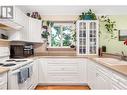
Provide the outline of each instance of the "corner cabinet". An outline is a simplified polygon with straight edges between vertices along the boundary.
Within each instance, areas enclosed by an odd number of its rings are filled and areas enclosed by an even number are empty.
[[[77,34],[77,55],[97,55],[98,53],[98,21],[96,20],[79,20],[79,22],[78,20],[76,24]]]

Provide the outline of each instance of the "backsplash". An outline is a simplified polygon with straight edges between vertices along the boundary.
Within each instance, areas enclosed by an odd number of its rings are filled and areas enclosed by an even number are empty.
[[[0,58],[7,57],[9,57],[10,53],[10,51],[9,47],[0,47]]]

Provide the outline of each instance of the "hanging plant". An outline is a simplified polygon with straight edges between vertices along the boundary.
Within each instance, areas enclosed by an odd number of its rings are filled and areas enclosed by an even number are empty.
[[[42,37],[43,38],[48,40],[48,36],[50,35],[48,31],[43,31],[41,35]]]
[[[111,39],[117,38],[118,37],[114,36],[114,31],[117,31],[116,26],[116,22],[111,20],[108,16],[101,16],[100,21],[101,22],[103,22],[106,30],[107,30],[107,33],[109,33],[111,37]],[[101,31],[100,32],[101,34]]]
[[[54,22],[52,21],[48,21],[50,20],[46,21],[42,20],[42,24],[43,26],[52,27],[54,26]],[[44,26],[44,24],[45,24],[45,25]]]

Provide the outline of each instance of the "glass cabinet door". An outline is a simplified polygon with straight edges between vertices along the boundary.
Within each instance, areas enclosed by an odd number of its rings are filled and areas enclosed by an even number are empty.
[[[96,22],[90,22],[89,25],[89,34],[88,32],[89,38],[88,36],[89,40],[89,46],[88,44],[89,48],[89,54],[96,54],[97,52],[97,26]]]
[[[78,38],[79,41],[79,54],[86,54],[86,23],[84,22],[80,22],[79,25],[79,37],[78,35],[79,39]]]

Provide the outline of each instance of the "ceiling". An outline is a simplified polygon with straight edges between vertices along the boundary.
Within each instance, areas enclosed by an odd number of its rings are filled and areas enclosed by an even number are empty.
[[[71,6],[73,5],[69,6],[62,6],[64,5],[60,6],[46,6],[42,5],[44,6],[38,5],[33,6],[31,5],[26,5],[24,6],[18,6],[24,13],[37,11],[38,12],[42,15],[78,15],[82,13],[84,11],[88,11],[86,10],[91,9],[98,15],[127,15],[127,6]]]

